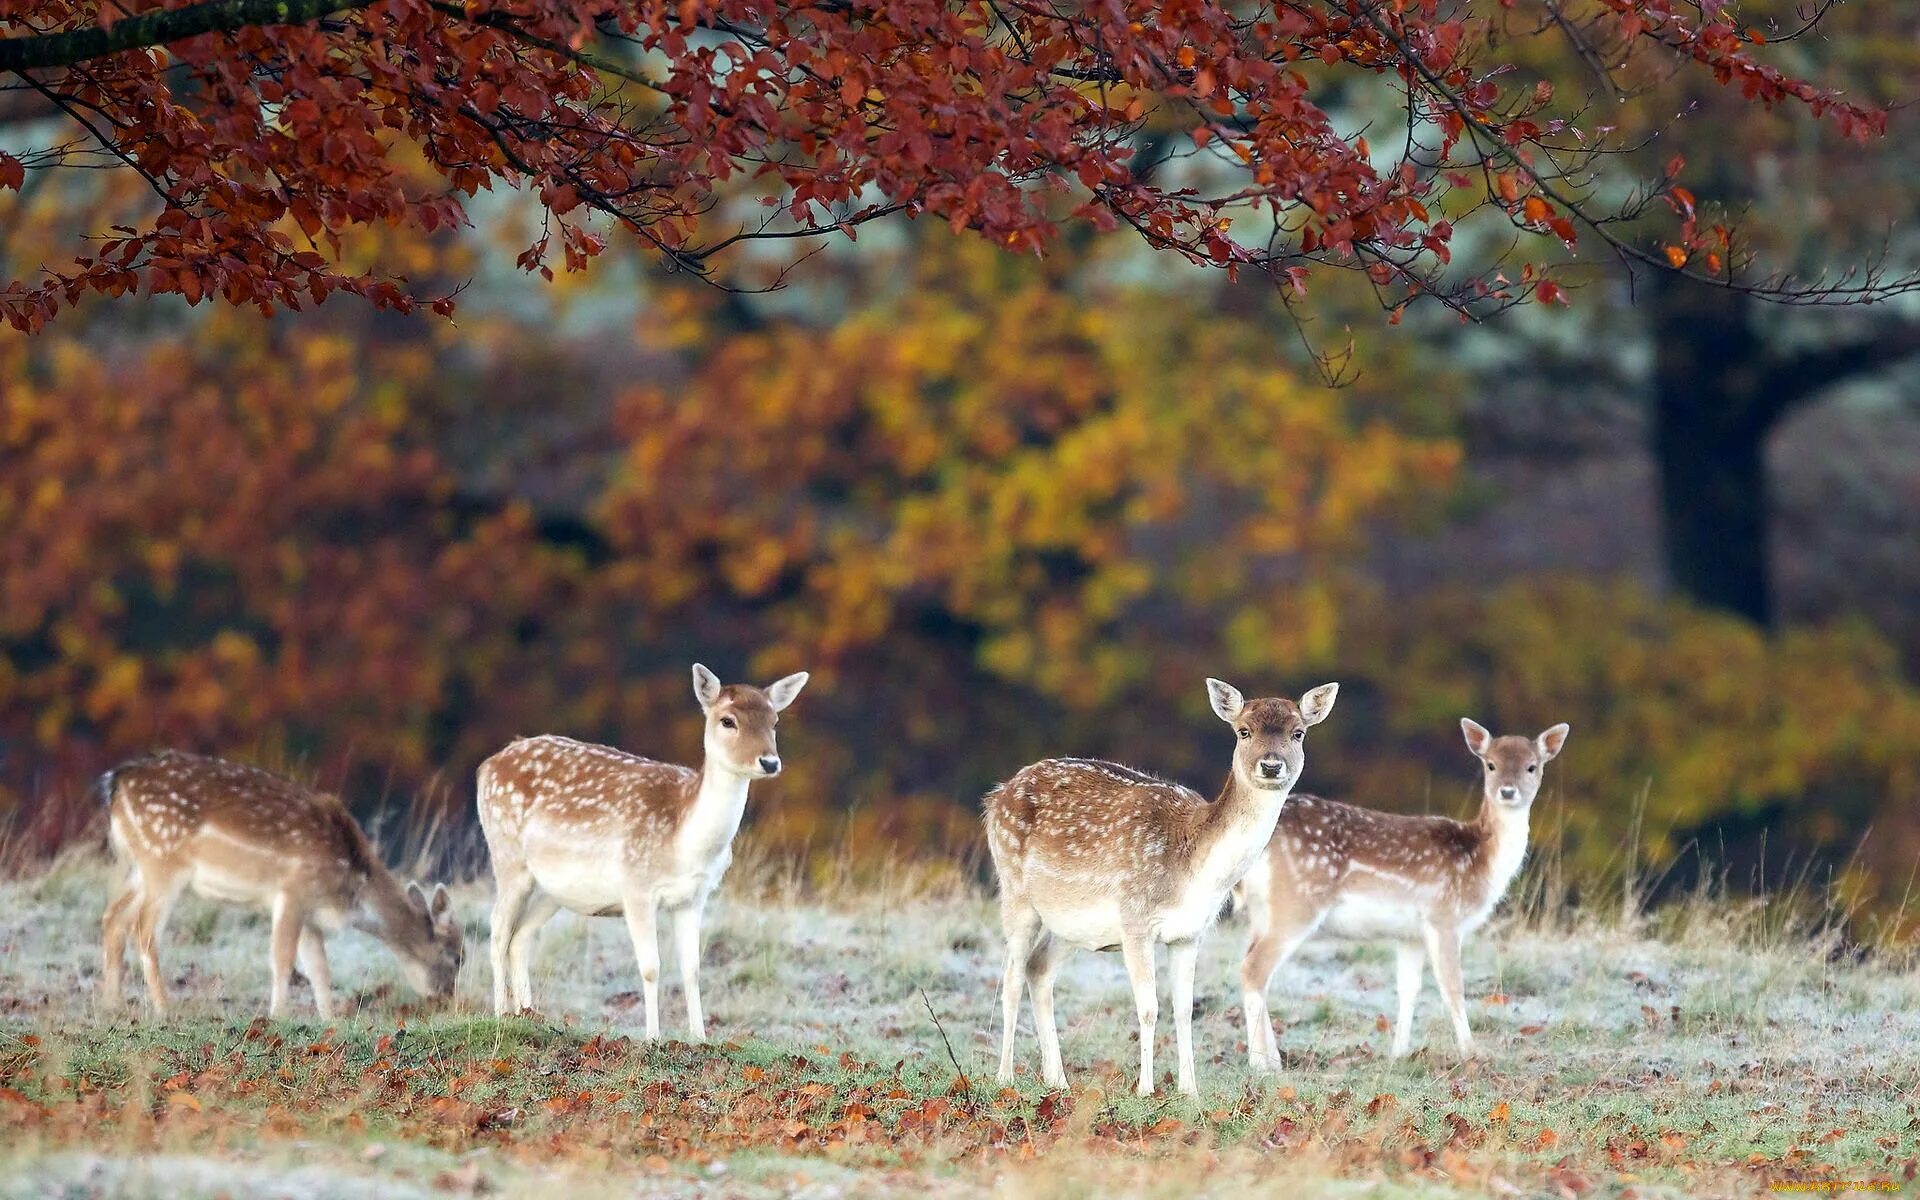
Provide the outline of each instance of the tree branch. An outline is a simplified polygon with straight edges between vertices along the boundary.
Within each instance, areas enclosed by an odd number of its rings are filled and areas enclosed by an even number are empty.
[[[1879,325],[1867,336],[1776,358],[1767,370],[1774,385],[1768,389],[1771,407],[1776,417],[1815,398],[1821,391],[1846,381],[1920,355],[1920,320]]]
[[[228,32],[256,26],[304,24],[335,13],[371,7],[378,0],[210,0],[182,8],[153,10],[122,19],[105,28],[96,26],[56,33],[0,38],[0,72],[67,66],[119,52],[162,45],[211,32]]]

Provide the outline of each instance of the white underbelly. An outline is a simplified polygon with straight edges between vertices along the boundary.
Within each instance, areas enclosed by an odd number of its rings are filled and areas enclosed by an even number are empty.
[[[610,856],[605,860],[580,858],[572,855],[547,857],[529,856],[528,867],[537,887],[555,902],[570,910],[587,915],[617,913],[623,909],[622,882],[620,874]]]
[[[1422,937],[1422,922],[1415,907],[1404,902],[1394,902],[1361,894],[1339,898],[1319,928],[1320,932],[1331,937],[1353,940],[1390,939],[1397,940],[1417,940]]]
[[[196,864],[190,882],[191,890],[200,896],[218,901],[266,908],[270,907],[279,891],[278,883],[256,877],[226,872],[203,864]]]
[[[1115,901],[1075,906],[1047,907],[1038,909],[1045,929],[1058,939],[1083,948],[1098,950],[1118,946],[1122,939],[1122,924],[1119,906]]]
[[[673,909],[702,903],[716,887],[731,855],[724,855],[717,861],[678,867],[648,880],[628,880],[610,855],[603,861],[582,861],[576,856],[556,855],[546,860],[531,856],[527,865],[540,889],[565,908],[586,915],[618,915],[624,913],[629,882],[637,886],[658,907]]]

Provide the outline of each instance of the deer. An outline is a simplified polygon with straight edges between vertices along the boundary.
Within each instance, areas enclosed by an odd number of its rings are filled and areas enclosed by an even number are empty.
[[[496,1013],[533,1008],[529,961],[536,931],[563,908],[588,916],[623,916],[636,953],[644,998],[646,1038],[660,1038],[656,913],[670,913],[692,1042],[704,1041],[705,1025],[698,976],[702,916],[732,859],[732,844],[743,817],[750,784],[777,776],[783,767],[776,743],[776,724],[809,680],[806,672],[793,673],[764,688],[722,682],[698,662],[692,668],[694,695],[704,715],[704,761],[699,770],[640,757],[614,748],[551,735],[517,740],[487,760],[478,769],[477,805],[497,884],[490,943]]]
[[[1398,1014],[1390,1052],[1397,1058],[1408,1054],[1417,994],[1428,962],[1451,1021],[1461,1058],[1473,1055],[1459,958],[1465,938],[1486,922],[1523,866],[1527,850],[1529,814],[1548,763],[1562,751],[1571,727],[1558,723],[1535,737],[1495,736],[1469,718],[1460,723],[1467,747],[1482,763],[1482,801],[1475,820],[1387,813],[1309,795],[1296,796],[1281,815],[1269,846],[1236,889],[1236,901],[1249,912],[1253,936],[1240,970],[1249,1061],[1255,1071],[1280,1068],[1281,1059],[1264,997],[1278,966],[1315,935],[1344,940],[1385,940],[1395,944]]]
[[[155,946],[184,891],[227,903],[263,908],[270,912],[268,1016],[277,1020],[286,1013],[294,961],[311,984],[317,1013],[325,1020],[336,1014],[324,934],[350,926],[370,934],[393,950],[410,985],[433,998],[451,997],[464,956],[464,941],[444,883],[427,891],[417,882],[400,885],[339,799],[255,766],[170,750],[126,762],[103,775],[97,786],[107,801],[110,846],[129,871],[103,916],[103,991],[109,1003],[120,1003],[126,945],[131,935],[156,1017],[165,1013],[169,1002]]]
[[[1023,982],[1031,994],[1045,1086],[1066,1087],[1053,1003],[1054,976],[1071,948],[1121,951],[1134,994],[1140,1052],[1139,1095],[1154,1093],[1154,1036],[1158,1013],[1155,946],[1168,945],[1178,1057],[1177,1087],[1189,1095],[1197,1091],[1192,1044],[1193,987],[1198,946],[1222,910],[1230,889],[1262,854],[1303,767],[1305,730],[1329,716],[1339,685],[1329,682],[1299,699],[1265,698],[1248,701],[1231,685],[1210,677],[1206,682],[1212,711],[1234,729],[1236,741],[1228,777],[1212,803],[1190,789],[1116,762],[1058,757],[1029,765],[985,795],[982,820],[997,879],[1006,952],[1001,994],[1002,1036],[998,1078],[1003,1085],[1013,1080],[1016,1028]]]

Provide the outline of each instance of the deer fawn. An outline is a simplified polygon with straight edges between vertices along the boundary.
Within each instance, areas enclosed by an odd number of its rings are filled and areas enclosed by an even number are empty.
[[[1139,1094],[1153,1093],[1153,1043],[1157,1012],[1155,944],[1169,944],[1180,1090],[1196,1091],[1191,1032],[1193,982],[1198,941],[1213,924],[1231,887],[1261,854],[1303,765],[1305,728],[1324,720],[1335,702],[1336,683],[1310,690],[1297,704],[1284,698],[1247,701],[1228,683],[1207,680],[1213,711],[1236,730],[1237,744],[1228,778],[1212,804],[1191,790],[1118,764],[1073,758],[1051,759],[1028,766],[986,795],[983,821],[998,880],[1007,954],[1002,990],[1003,1035],[998,1079],[1010,1083],[1022,980],[1030,987],[1046,1085],[1066,1086],[1053,1010],[1054,976],[1068,946],[1122,951],[1134,992],[1140,1039]]]
[[[206,898],[267,908],[271,912],[269,1016],[283,1015],[295,958],[311,983],[320,1017],[335,1013],[323,933],[350,924],[382,940],[396,953],[411,984],[424,995],[450,996],[465,950],[444,884],[427,893],[415,882],[402,887],[378,858],[360,828],[337,799],[261,769],[222,760],[169,751],[129,762],[105,774],[100,783],[109,807],[110,841],[118,857],[132,864],[126,883],[105,913],[103,990],[110,1002],[120,999],[125,944],[131,932],[156,1014],[168,1005],[154,945],[181,893],[189,887]]]
[[[1278,1045],[1265,1003],[1265,991],[1279,964],[1316,933],[1349,940],[1385,939],[1397,943],[1398,1019],[1391,1048],[1395,1057],[1406,1054],[1423,965],[1429,959],[1463,1057],[1472,1053],[1459,959],[1463,938],[1485,922],[1521,868],[1527,850],[1528,816],[1547,762],[1561,752],[1570,729],[1558,723],[1534,739],[1512,736],[1495,738],[1473,720],[1461,720],[1467,746],[1484,764],[1482,806],[1471,824],[1440,817],[1389,814],[1305,795],[1295,798],[1281,816],[1267,853],[1248,871],[1238,892],[1252,916],[1253,940],[1241,969],[1249,1058],[1255,1069],[1279,1067]]]
[[[738,684],[724,686],[706,666],[693,665],[694,693],[705,715],[705,763],[698,771],[552,735],[516,741],[483,763],[478,773],[478,812],[496,876],[491,952],[496,1012],[514,1010],[533,1006],[528,962],[536,930],[563,907],[584,915],[623,916],[634,944],[642,981],[647,1038],[659,1037],[656,908],[671,912],[692,1040],[703,1040],[705,1032],[697,975],[702,911],[729,864],[751,781],[774,777],[781,769],[775,738],[777,715],[791,704],[809,679],[805,671],[788,676],[764,689]]]

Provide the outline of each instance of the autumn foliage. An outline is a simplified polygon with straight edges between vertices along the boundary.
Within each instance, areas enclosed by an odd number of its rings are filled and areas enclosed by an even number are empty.
[[[1129,230],[1158,250],[1232,273],[1255,270],[1296,291],[1316,263],[1364,269],[1390,307],[1430,294],[1465,309],[1565,294],[1541,269],[1586,239],[1601,248],[1732,282],[1737,262],[1724,227],[1700,219],[1692,194],[1670,179],[1615,178],[1613,130],[1590,105],[1680,70],[1733,91],[1751,105],[1803,107],[1852,139],[1878,134],[1885,116],[1769,65],[1764,29],[1739,25],[1724,4],[1597,0],[1575,11],[1525,0],[1487,11],[1431,0],[1249,7],[1199,0],[1070,7],[933,0],[474,0],[314,0],[107,4],[86,0],[0,1],[0,60],[54,133],[0,154],[0,194],[67,167],[104,167],[145,187],[93,209],[45,264],[11,263],[0,310],[16,328],[36,331],[87,294],[172,294],[273,310],[305,308],[343,290],[387,307],[452,309],[451,290],[344,250],[349,231],[398,227],[424,234],[465,223],[474,196],[507,185],[538,196],[545,218],[517,259],[529,271],[580,268],[621,237],[668,265],[705,274],[716,254],[745,240],[817,241],[893,215],[927,217],[1017,251],[1043,251],[1071,226]],[[1483,212],[1507,224],[1526,248],[1503,272],[1447,274],[1456,228]],[[1656,243],[1616,230],[1657,197],[1671,213]],[[1365,96],[1389,119],[1368,138],[1369,114],[1334,111]],[[1514,57],[1512,45],[1551,42],[1560,52]],[[1643,181],[1648,188],[1624,210],[1609,200]]]
[[[1581,736],[1544,818],[1579,865],[1613,862],[1631,833],[1657,861],[1709,828],[1734,839],[1772,827],[1774,852],[1819,847],[1840,860],[1874,827],[1847,886],[1861,896],[1896,887],[1915,835],[1898,808],[1920,779],[1920,699],[1887,646],[1863,631],[1811,630],[1773,638],[1630,588],[1538,579],[1487,592],[1387,589],[1366,567],[1373,533],[1431,510],[1454,488],[1460,448],[1439,419],[1413,419],[1431,371],[1384,409],[1377,387],[1325,389],[1275,360],[1270,315],[1027,260],[939,232],[899,257],[904,273],[870,288],[838,319],[773,318],[741,327],[716,292],[692,283],[657,294],[641,332],[658,368],[603,407],[594,396],[530,395],[542,430],[572,430],[561,486],[518,450],[509,401],[516,371],[545,387],[547,349],[482,320],[462,340],[356,330],[215,311],[183,338],[92,351],[80,322],[0,349],[0,518],[12,532],[0,554],[0,784],[21,820],[54,838],[91,817],[85,782],[117,758],[164,743],[286,765],[368,804],[414,792],[463,822],[475,763],[513,735],[559,731],[690,762],[700,729],[684,674],[696,657],[736,679],[815,671],[806,712],[788,732],[788,770],[753,809],[758,834],[790,847],[833,842],[953,855],[972,843],[976,797],[1010,769],[1048,753],[1114,754],[1210,788],[1222,757],[1197,681],[1209,672],[1280,690],[1338,676],[1354,716],[1322,731],[1309,786],[1389,808],[1457,810],[1473,786],[1453,730],[1462,713],[1505,728],[1575,720]]]

